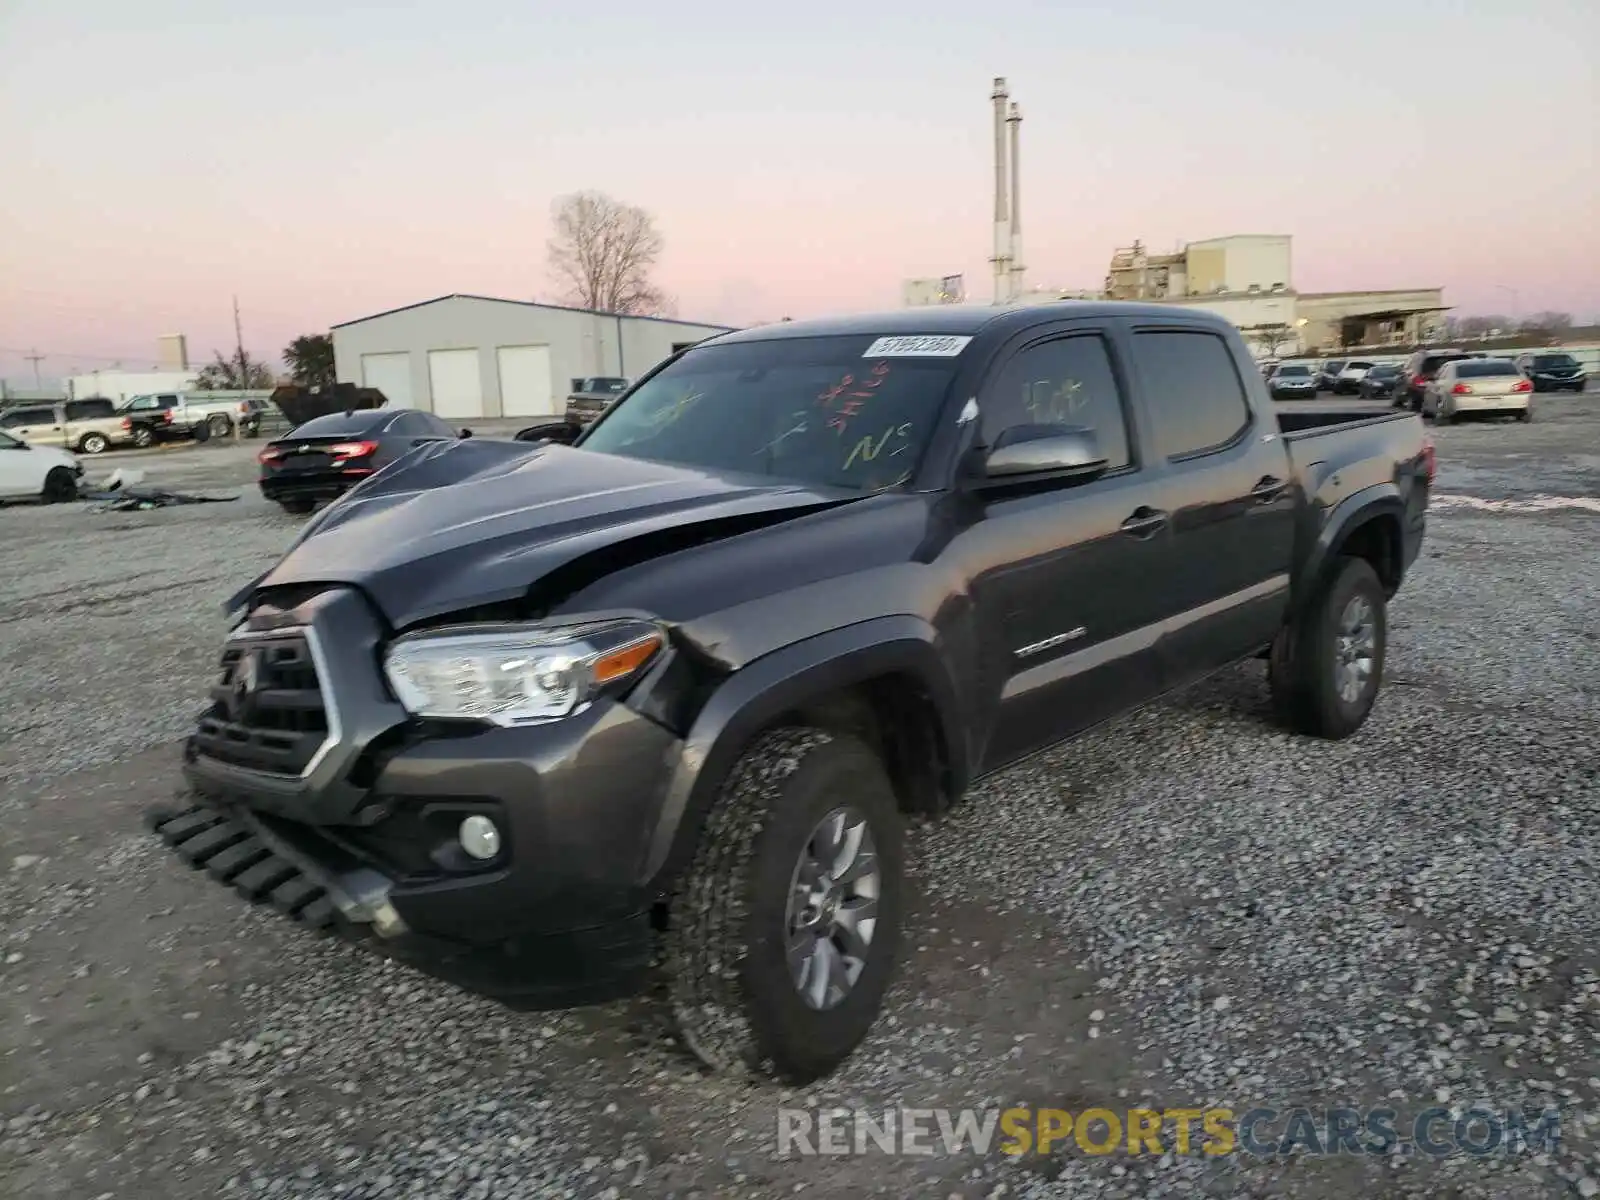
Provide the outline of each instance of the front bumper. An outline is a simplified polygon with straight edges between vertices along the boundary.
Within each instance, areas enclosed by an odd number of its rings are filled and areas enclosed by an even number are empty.
[[[349,935],[429,974],[518,1008],[563,1008],[632,994],[644,986],[652,943],[649,916],[655,896],[643,871],[681,741],[672,732],[619,701],[602,699],[563,721],[513,728],[412,721],[390,697],[378,671],[385,631],[365,600],[349,589],[331,589],[287,609],[259,608],[229,643],[262,645],[267,660],[289,661],[285,640],[304,629],[325,705],[327,734],[269,732],[275,747],[218,711],[222,684],[183,757],[187,790],[175,808],[152,816],[157,831],[181,857],[252,899],[269,903],[303,923]],[[455,837],[465,815],[487,815],[501,831],[501,852],[487,863],[467,859]],[[272,682],[264,696],[283,695],[283,682]]]
[[[605,1002],[637,993],[647,978],[653,939],[646,916],[555,934],[516,936],[484,946],[411,930],[390,897],[395,883],[375,871],[360,868],[342,872],[328,869],[291,840],[276,833],[247,808],[227,811],[201,805],[153,811],[147,823],[182,860],[253,902],[271,908],[310,931],[336,934],[433,976],[516,1009],[542,1010]]]

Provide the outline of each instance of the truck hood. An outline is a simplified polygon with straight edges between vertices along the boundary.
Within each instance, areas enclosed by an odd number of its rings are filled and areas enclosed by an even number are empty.
[[[311,584],[347,584],[363,589],[395,628],[469,607],[520,598],[553,571],[593,554],[592,569],[574,574],[572,586],[581,586],[612,569],[710,537],[742,532],[862,498],[857,492],[813,489],[758,477],[726,475],[560,446],[470,439],[427,444],[397,460],[312,519],[279,562],[228,604],[235,608],[256,588]]]

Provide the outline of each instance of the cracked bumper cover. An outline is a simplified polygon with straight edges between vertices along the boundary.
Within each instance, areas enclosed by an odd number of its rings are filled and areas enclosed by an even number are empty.
[[[555,933],[528,933],[478,945],[411,929],[393,902],[394,882],[368,867],[339,873],[324,869],[245,810],[224,811],[204,804],[154,810],[147,815],[148,826],[190,867],[202,871],[250,901],[274,910],[309,931],[335,935],[407,964],[427,974],[515,1009],[546,1010],[603,1002],[638,993],[647,977],[652,942],[645,915],[596,927]]]

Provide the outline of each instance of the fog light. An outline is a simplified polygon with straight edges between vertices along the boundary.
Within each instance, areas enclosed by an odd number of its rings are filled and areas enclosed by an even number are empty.
[[[459,830],[459,841],[466,854],[475,859],[486,860],[494,858],[499,852],[501,839],[499,830],[490,818],[479,815],[473,815],[464,819]]]

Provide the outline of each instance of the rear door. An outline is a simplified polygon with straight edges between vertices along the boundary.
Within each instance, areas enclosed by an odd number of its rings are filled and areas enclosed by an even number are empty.
[[[1146,698],[1161,686],[1154,645],[1162,598],[1151,582],[1160,574],[1168,533],[1141,503],[1148,485],[1142,465],[1120,344],[1111,325],[1072,324],[1028,332],[1002,352],[978,394],[982,441],[991,446],[1004,431],[1018,425],[1062,424],[1091,428],[1109,465],[1107,473],[1089,482],[1018,481],[978,492],[976,519],[948,548],[968,576],[982,644],[979,703],[995,714],[983,759],[984,770],[994,769],[1081,730]]]
[[[1160,575],[1151,585],[1161,591],[1169,614],[1161,638],[1162,667],[1168,686],[1180,686],[1268,645],[1282,623],[1288,605],[1296,500],[1288,456],[1270,406],[1239,347],[1215,328],[1171,323],[1138,323],[1130,336],[1141,405],[1151,427],[1149,456],[1162,472],[1151,503],[1169,515],[1171,546]]]

